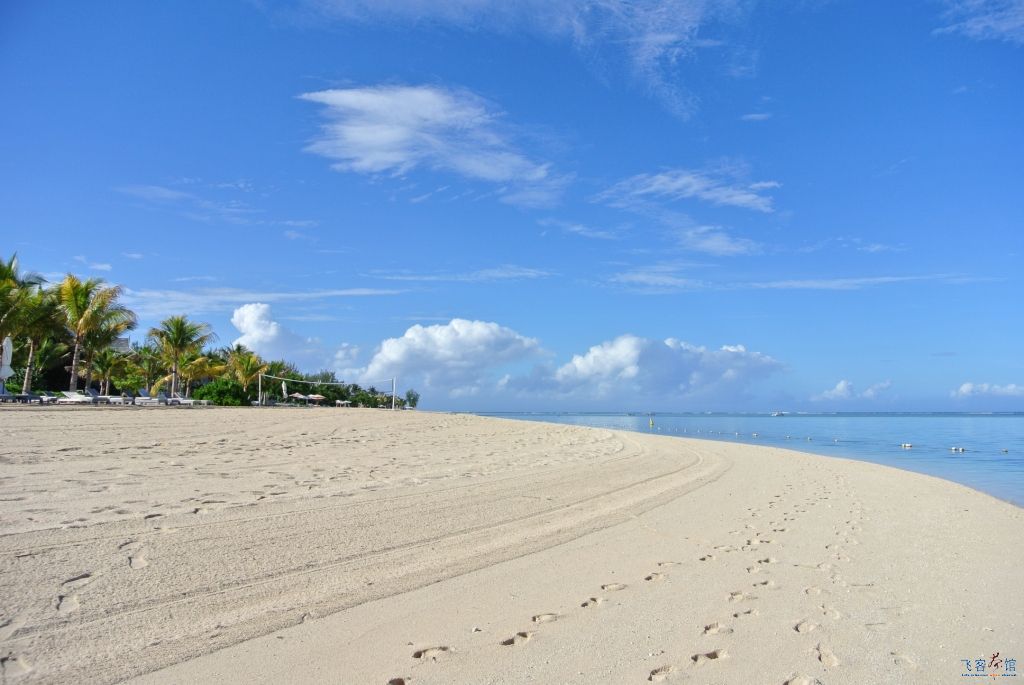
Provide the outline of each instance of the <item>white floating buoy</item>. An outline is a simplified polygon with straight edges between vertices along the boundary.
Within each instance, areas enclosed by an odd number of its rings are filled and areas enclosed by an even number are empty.
[[[951,451],[957,453],[964,453],[966,450],[962,447],[955,446],[950,448]]]
[[[910,443],[901,443],[900,446],[903,449],[908,449],[912,448],[912,444]]]
[[[756,433],[752,433],[752,437],[757,438],[759,434],[755,432]]]

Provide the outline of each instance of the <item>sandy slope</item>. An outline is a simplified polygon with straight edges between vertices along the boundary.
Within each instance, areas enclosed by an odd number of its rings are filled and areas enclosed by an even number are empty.
[[[463,416],[352,410],[26,409],[0,410],[0,651],[4,678],[38,682],[112,682],[147,673],[142,682],[515,683],[586,683],[675,682],[772,683],[962,682],[963,658],[1024,656],[1021,620],[1023,510],[944,481],[870,465],[764,448]]]

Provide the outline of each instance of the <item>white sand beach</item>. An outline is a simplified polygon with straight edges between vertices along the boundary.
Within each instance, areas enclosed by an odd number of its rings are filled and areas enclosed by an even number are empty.
[[[0,408],[0,653],[4,683],[409,683],[916,683],[963,682],[964,660],[1024,658],[1024,510],[948,481],[869,464],[762,447],[458,415],[364,409]]]

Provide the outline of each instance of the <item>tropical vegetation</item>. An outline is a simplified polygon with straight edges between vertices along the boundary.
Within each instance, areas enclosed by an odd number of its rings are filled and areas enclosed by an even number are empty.
[[[58,283],[50,284],[39,274],[22,272],[16,254],[0,262],[0,339],[12,337],[14,376],[6,381],[7,392],[22,394],[65,386],[70,391],[94,387],[101,395],[167,392],[223,405],[248,406],[259,398],[266,402],[300,401],[292,395],[319,396],[326,405],[340,401],[363,407],[390,407],[393,400],[389,393],[340,382],[332,370],[304,373],[287,360],[267,360],[241,344],[215,348],[216,336],[209,324],[193,320],[184,314],[170,316],[148,330],[144,340],[129,344],[127,334],[138,327],[138,317],[123,302],[124,289],[96,277],[83,280],[70,272]],[[421,395],[410,388],[403,397],[394,397],[395,406],[416,408]]]

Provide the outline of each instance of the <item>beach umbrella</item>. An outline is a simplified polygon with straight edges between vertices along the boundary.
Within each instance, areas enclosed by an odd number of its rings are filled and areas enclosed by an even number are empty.
[[[311,394],[307,396],[307,399],[310,400],[317,402],[326,399],[325,396],[317,394]]]
[[[288,397],[286,382],[282,380],[281,383],[282,397],[284,398]]]
[[[14,374],[13,370],[10,366],[12,358],[13,347],[11,338],[8,336],[3,339],[2,346],[2,354],[0,354],[0,381],[5,381]]]

